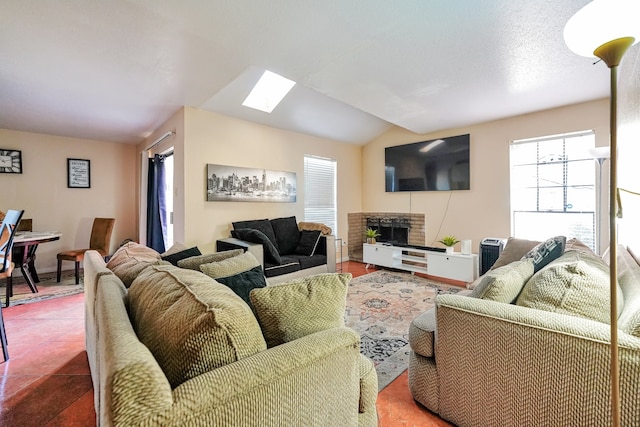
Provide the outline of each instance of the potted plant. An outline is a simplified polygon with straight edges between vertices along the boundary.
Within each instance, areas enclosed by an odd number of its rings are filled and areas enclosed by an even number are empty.
[[[459,241],[455,236],[451,235],[447,236],[446,236],[441,240],[439,242],[446,246],[446,253],[453,253],[454,248],[453,247],[455,244],[459,242]]]
[[[375,244],[376,242],[376,237],[378,237],[381,235],[377,232],[378,231],[371,228],[368,228],[365,232],[366,239],[366,243],[371,244]]]

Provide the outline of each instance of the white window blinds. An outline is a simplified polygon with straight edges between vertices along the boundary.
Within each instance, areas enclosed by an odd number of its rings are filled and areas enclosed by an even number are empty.
[[[337,205],[336,201],[337,197],[337,163],[335,160],[305,155],[304,160],[305,202],[305,221],[310,222],[319,222],[331,227],[333,234],[337,236]]]

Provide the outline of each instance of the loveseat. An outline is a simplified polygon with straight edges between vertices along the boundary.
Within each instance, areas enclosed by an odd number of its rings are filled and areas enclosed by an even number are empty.
[[[216,242],[216,251],[223,251],[241,248],[254,254],[263,267],[267,282],[271,284],[279,283],[299,277],[328,272],[335,272],[336,261],[335,238],[331,233],[331,229],[322,224],[305,222],[298,223],[295,216],[270,219],[263,219],[232,222],[231,238],[221,239]]]
[[[536,271],[535,261],[522,252],[516,254],[513,249],[523,245],[515,239],[509,239],[498,265],[478,280],[475,289],[466,295],[441,295],[436,298],[436,306],[413,320],[409,333],[410,346],[409,385],[414,399],[443,418],[459,426],[610,426],[610,345],[608,265],[582,245],[568,242],[563,252]],[[640,426],[640,268],[629,250],[619,247],[618,332],[622,426]]]
[[[250,305],[232,289],[200,271],[223,275],[249,259],[258,264],[252,255],[236,251],[230,256],[226,253],[202,255],[183,259],[179,268],[152,250],[132,242],[118,249],[107,265],[97,251],[87,251],[84,260],[86,347],[94,388],[94,400],[98,425],[231,426],[324,426],[329,425],[376,426],[377,376],[372,362],[359,353],[359,334],[344,326],[344,302],[350,274],[320,274],[277,286],[257,287],[250,294]]]

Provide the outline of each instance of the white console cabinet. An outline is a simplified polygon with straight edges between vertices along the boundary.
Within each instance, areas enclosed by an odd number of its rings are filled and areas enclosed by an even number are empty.
[[[365,244],[363,246],[363,260],[367,265],[372,264],[383,267],[393,268],[435,276],[469,283],[474,281],[478,276],[478,254],[469,254],[469,255],[458,253],[449,254],[440,252],[408,247],[401,247],[378,244]]]

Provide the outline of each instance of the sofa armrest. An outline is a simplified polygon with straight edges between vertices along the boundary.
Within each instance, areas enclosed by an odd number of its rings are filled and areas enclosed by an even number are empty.
[[[167,425],[187,425],[208,420],[215,420],[220,424],[253,426],[310,425],[358,425],[359,406],[361,401],[359,335],[348,328],[336,328],[315,333],[267,350],[206,373],[181,384],[173,392],[174,404],[169,412],[158,414],[150,423],[160,420]],[[364,402],[375,402],[375,396],[366,396]],[[377,393],[377,389],[364,388],[368,393]],[[367,409],[375,412],[375,406]]]
[[[439,412],[442,417],[460,425],[490,425],[496,414],[500,414],[505,425],[528,425],[534,418],[537,425],[578,425],[587,420],[593,425],[607,425],[609,421],[609,380],[610,358],[609,325],[592,320],[491,301],[455,295],[441,295],[436,298],[436,317],[437,325],[435,357],[439,381]],[[630,425],[637,414],[637,397],[640,393],[640,339],[620,332],[619,337],[619,352],[623,425]]]
[[[322,235],[321,240],[324,244],[324,252],[327,258],[327,271],[333,274],[336,270],[336,258],[335,235]]]
[[[246,252],[252,253],[260,263],[264,270],[264,250],[262,245],[258,243],[254,243],[242,240],[235,238],[225,238],[227,239],[216,240],[216,251],[220,252],[223,251],[238,249],[242,249]]]

